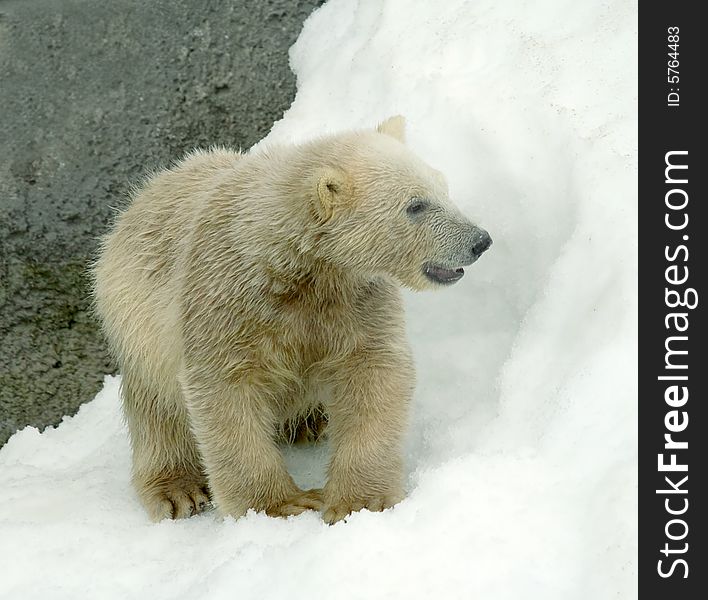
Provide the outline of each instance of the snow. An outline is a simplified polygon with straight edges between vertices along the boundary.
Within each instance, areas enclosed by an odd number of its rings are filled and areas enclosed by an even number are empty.
[[[571,0],[406,2],[402,0],[330,0],[309,18],[290,55],[299,86],[293,105],[266,139],[289,141],[347,128],[370,126],[394,113],[407,115],[410,147],[449,178],[452,199],[491,233],[495,244],[458,284],[444,291],[406,295],[410,333],[418,368],[418,385],[406,449],[409,497],[386,513],[360,513],[330,528],[314,512],[283,521],[252,513],[237,521],[210,513],[179,522],[149,523],[129,484],[130,452],[119,409],[118,378],[107,377],[103,391],[74,417],[42,433],[30,427],[14,435],[0,453],[0,598],[384,598],[595,599],[636,597],[637,374],[636,1],[577,2]],[[322,484],[327,448],[288,451],[288,464],[301,485]]]

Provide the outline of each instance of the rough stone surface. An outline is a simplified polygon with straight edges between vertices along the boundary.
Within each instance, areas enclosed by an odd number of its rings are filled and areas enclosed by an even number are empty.
[[[247,148],[263,137],[292,101],[296,81],[288,67],[288,52],[309,13],[322,2],[314,0],[151,0],[17,0],[0,2],[0,445],[22,425],[48,426],[57,423],[98,392],[104,374],[115,370],[89,308],[86,269],[111,218],[113,207],[123,204],[130,186],[152,169],[163,166],[195,146],[218,144]]]

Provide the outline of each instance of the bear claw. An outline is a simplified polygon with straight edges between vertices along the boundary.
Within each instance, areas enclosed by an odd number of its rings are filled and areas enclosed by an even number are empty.
[[[321,510],[323,506],[322,493],[321,489],[311,489],[313,490],[300,491],[292,495],[287,497],[279,503],[265,510],[269,516],[284,517],[298,515],[307,510]]]
[[[355,512],[366,509],[372,512],[380,512],[395,505],[400,499],[396,497],[387,495],[388,496],[378,496],[363,500],[341,501],[333,504],[329,504],[325,509],[323,515],[323,520],[330,525],[346,519],[346,517]]]
[[[153,521],[160,521],[164,519],[179,519],[186,518],[205,511],[211,506],[208,492],[204,481],[195,477],[172,477],[164,476],[155,479],[139,487],[141,497]]]

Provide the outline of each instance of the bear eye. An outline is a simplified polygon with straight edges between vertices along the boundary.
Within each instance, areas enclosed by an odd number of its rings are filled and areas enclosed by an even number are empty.
[[[423,212],[427,208],[428,204],[425,200],[418,198],[414,198],[407,206],[406,210],[407,214],[412,216],[417,215]]]

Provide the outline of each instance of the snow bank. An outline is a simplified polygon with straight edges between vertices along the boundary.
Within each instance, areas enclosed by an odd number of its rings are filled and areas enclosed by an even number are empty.
[[[636,3],[632,0],[580,3],[569,0],[443,2],[332,0],[311,16],[290,55],[298,80],[297,98],[268,140],[298,140],[328,131],[368,125],[398,112],[407,115],[412,149],[448,175],[453,199],[492,233],[495,245],[458,285],[440,292],[407,296],[410,330],[420,377],[407,449],[409,497],[384,514],[361,513],[331,528],[313,513],[282,521],[255,514],[221,522],[212,513],[184,521],[149,524],[129,485],[129,449],[119,414],[118,379],[107,378],[104,390],[75,417],[41,434],[31,427],[16,434],[0,452],[0,598],[390,598],[635,598],[636,558]],[[304,484],[322,483],[326,448],[288,453],[297,480]]]

